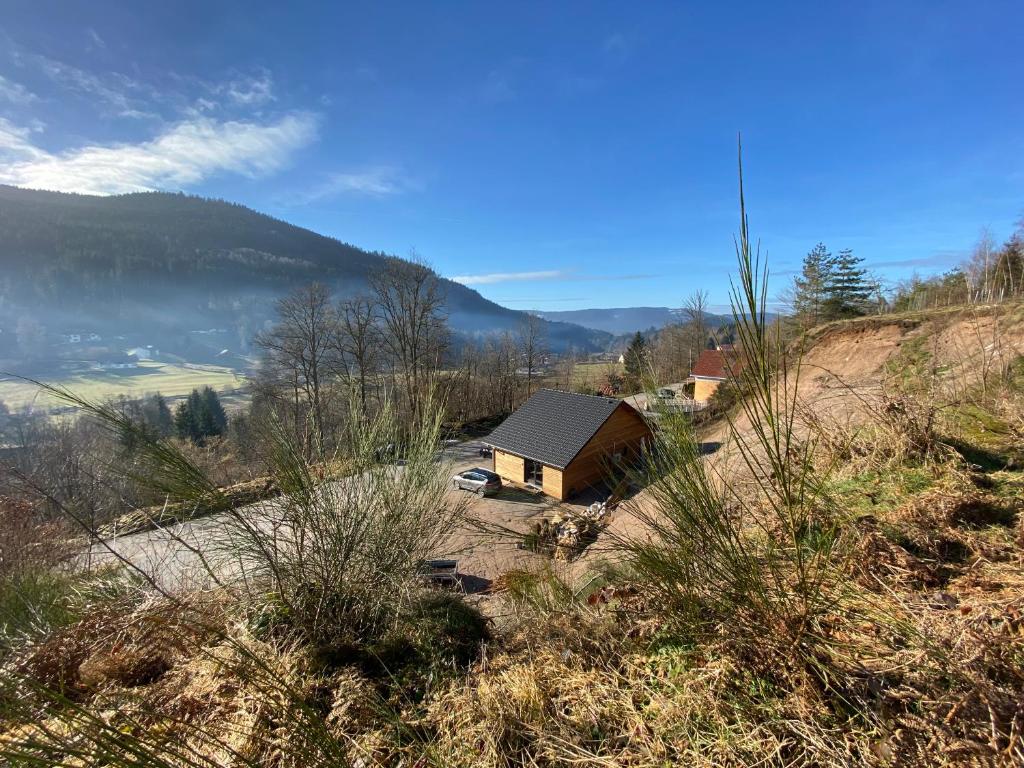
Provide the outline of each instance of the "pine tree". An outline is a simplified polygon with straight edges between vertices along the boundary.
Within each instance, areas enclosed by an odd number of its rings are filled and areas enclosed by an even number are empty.
[[[174,420],[174,427],[177,437],[183,440],[197,441],[199,437],[199,426],[191,406],[191,398],[179,403],[175,409]]]
[[[831,283],[834,261],[831,254],[823,243],[818,243],[804,258],[801,274],[794,281],[794,311],[807,325],[812,326],[822,321]]]
[[[194,389],[186,400],[177,406],[174,417],[174,432],[182,439],[187,439],[200,444],[205,438],[225,434],[227,426],[227,416],[216,392],[211,387],[204,387],[202,391]]]
[[[203,436],[218,436],[224,434],[227,428],[227,416],[216,392],[208,386],[201,391],[202,410]]]
[[[826,313],[828,319],[840,319],[861,316],[866,314],[871,303],[872,285],[865,270],[860,266],[864,259],[854,256],[851,249],[842,249],[834,260],[827,288]]]
[[[645,372],[648,366],[649,350],[646,340],[638,330],[630,343],[624,355],[625,371],[632,386],[639,386],[642,381]]]

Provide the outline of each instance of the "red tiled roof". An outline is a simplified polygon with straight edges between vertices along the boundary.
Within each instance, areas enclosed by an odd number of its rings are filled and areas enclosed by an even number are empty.
[[[705,349],[701,353],[693,367],[691,373],[693,376],[725,379],[728,375],[728,367],[726,362],[724,349]]]

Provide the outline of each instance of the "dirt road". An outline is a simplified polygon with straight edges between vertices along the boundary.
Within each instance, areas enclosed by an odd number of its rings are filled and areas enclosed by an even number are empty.
[[[246,567],[227,552],[218,550],[218,544],[232,528],[228,514],[215,514],[160,529],[121,536],[92,545],[90,557],[93,566],[125,560],[154,580],[163,590],[175,591],[212,585],[211,570],[221,578],[244,577]],[[502,540],[467,530],[455,535],[436,556],[457,558],[468,589],[480,589],[503,572],[540,560],[538,556],[517,549],[512,539]],[[472,499],[471,515],[486,521],[519,530],[528,530],[532,518],[553,512],[558,503],[538,493],[507,485],[496,497]],[[476,466],[490,467],[490,459],[479,456],[480,442],[449,444],[438,454],[438,471],[450,474]],[[280,499],[273,499],[246,506],[236,511],[251,524],[268,530],[278,516]],[[452,489],[451,494],[467,493]]]

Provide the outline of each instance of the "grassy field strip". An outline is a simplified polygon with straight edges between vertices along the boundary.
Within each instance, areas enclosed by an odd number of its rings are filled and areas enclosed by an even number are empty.
[[[155,362],[141,362],[136,369],[100,371],[85,371],[61,377],[45,377],[45,383],[66,387],[87,398],[96,399],[121,395],[131,398],[137,398],[149,393],[159,392],[170,398],[188,395],[193,388],[209,386],[220,393],[232,393],[247,384],[244,376],[226,367],[190,364],[178,365]],[[55,398],[39,390],[35,385],[16,379],[0,380],[0,400],[13,410],[29,405],[46,408],[61,405]]]
[[[596,389],[602,384],[609,373],[621,373],[625,370],[623,365],[615,362],[597,362],[595,363],[577,363],[573,370],[573,386],[576,390],[583,388]]]

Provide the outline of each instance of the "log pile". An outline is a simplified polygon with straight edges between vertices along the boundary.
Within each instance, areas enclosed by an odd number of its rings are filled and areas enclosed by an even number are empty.
[[[567,562],[573,560],[596,537],[597,533],[607,525],[611,518],[611,511],[605,503],[598,502],[582,510],[567,510],[564,515],[556,513],[550,520],[546,518],[533,525],[538,551],[550,552],[554,559]]]

